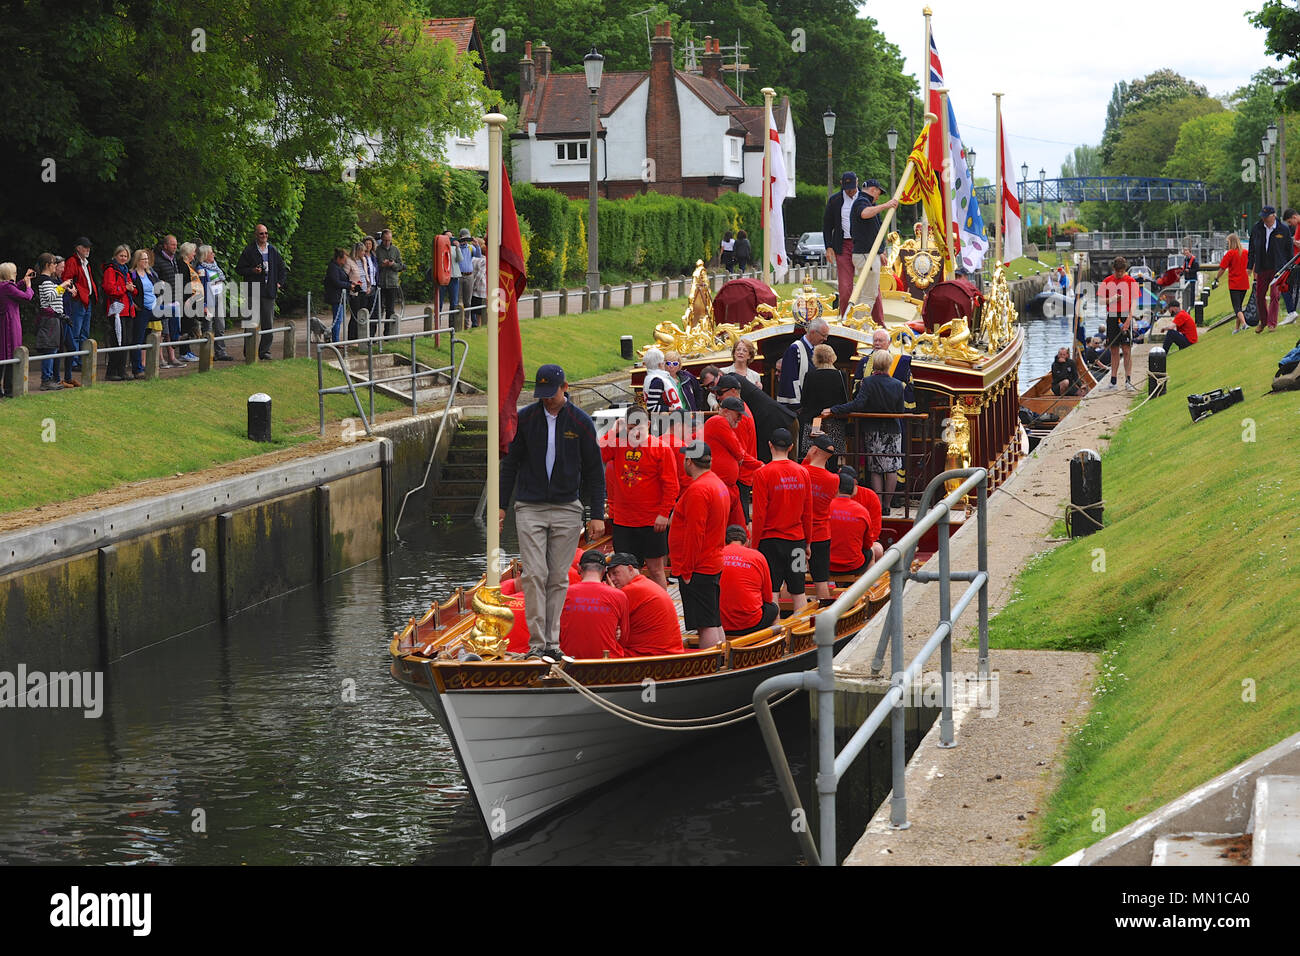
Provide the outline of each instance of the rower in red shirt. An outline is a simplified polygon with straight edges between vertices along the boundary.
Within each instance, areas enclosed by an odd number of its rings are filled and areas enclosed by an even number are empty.
[[[831,532],[829,522],[830,506],[839,489],[839,474],[827,470],[826,465],[837,450],[829,436],[820,432],[814,432],[810,438],[810,448],[802,464],[810,479],[813,513],[809,568],[817,597],[824,602],[830,598],[829,578],[830,571]]]
[[[743,416],[736,428],[736,433],[742,447],[749,456],[758,459],[758,445],[756,435],[756,426],[752,412],[746,403],[743,407]],[[724,374],[719,378],[714,390],[719,403],[730,396],[742,400],[739,377],[731,374]],[[747,522],[750,516],[752,497],[752,472],[740,474],[738,484],[742,506]]]
[[[854,482],[853,500],[866,510],[871,523],[870,525],[872,540],[876,541],[880,538],[883,522],[882,508],[879,496],[874,490],[857,482],[857,470],[851,466],[845,465],[839,469],[839,475],[848,475]]]
[[[629,616],[630,636],[622,641],[626,656],[652,656],[684,653],[685,649],[675,607],[668,593],[640,573],[636,557],[630,554],[616,552],[608,558],[608,574],[611,584],[620,589],[629,600]]]
[[[597,659],[622,657],[627,655],[622,640],[630,636],[630,606],[626,595],[620,590],[605,583],[606,560],[602,551],[591,549],[584,553],[580,563],[581,582],[569,586],[560,624],[560,646],[564,654],[577,659]]]
[[[748,634],[770,626],[775,622],[779,609],[773,598],[769,567],[761,552],[745,546],[747,531],[742,525],[731,525],[726,530],[727,543],[722,552],[723,564],[720,585],[721,592],[720,617],[726,635],[732,637]]]
[[[749,477],[761,466],[758,459],[746,453],[737,434],[737,428],[745,409],[744,403],[737,397],[729,396],[721,401],[719,413],[708,418],[703,429],[703,438],[712,451],[713,460],[712,471],[726,486],[732,498],[727,524],[744,524],[745,519],[740,497],[738,482],[742,475]]]
[[[1164,341],[1164,348],[1167,354],[1175,347],[1185,349],[1198,342],[1198,333],[1195,321],[1189,313],[1182,309],[1176,295],[1170,294],[1165,297],[1165,305],[1167,313],[1173,317],[1173,327],[1167,331]]]
[[[883,547],[876,539],[879,522],[879,499],[871,489],[865,489],[876,500],[877,516],[874,525],[869,511],[860,504],[855,496],[856,482],[848,470],[842,470],[838,479],[839,484],[837,497],[830,504],[829,520],[831,535],[830,568],[833,572],[860,575],[875,561],[883,555]]]
[[[602,457],[607,463],[606,485],[612,523],[613,550],[635,554],[643,562],[646,575],[666,590],[668,585],[663,558],[668,552],[667,527],[679,492],[674,448],[650,434],[648,414],[641,407],[633,406],[628,410],[625,429],[618,430],[602,442]]]
[[[805,574],[808,564],[808,544],[812,535],[812,496],[810,480],[805,469],[787,456],[794,440],[787,428],[773,429],[769,444],[773,459],[755,472],[753,488],[753,517],[751,539],[768,562],[773,590],[784,586],[791,597],[793,609],[797,611],[805,606]]]
[[[733,494],[711,469],[711,448],[706,442],[697,441],[684,449],[685,465],[691,484],[678,500],[669,531],[669,547],[673,574],[678,578],[686,630],[698,632],[700,650],[713,646],[725,639],[719,613],[719,583],[723,565],[722,554],[728,510],[734,505]]]

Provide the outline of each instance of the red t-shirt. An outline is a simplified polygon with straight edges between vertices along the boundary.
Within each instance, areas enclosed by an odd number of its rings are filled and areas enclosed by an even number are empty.
[[[1243,291],[1249,289],[1249,278],[1247,268],[1248,255],[1246,249],[1233,249],[1226,252],[1220,262],[1220,268],[1228,271],[1228,289],[1238,291]]]
[[[830,504],[829,523],[831,531],[830,570],[838,572],[853,571],[862,565],[865,553],[868,557],[876,536],[872,532],[869,511],[851,497],[837,497]]]
[[[739,432],[740,424],[734,430],[721,412],[708,418],[703,429],[703,440],[709,445],[712,457],[712,471],[728,486],[736,485],[740,477],[749,477],[762,464],[744,449]]]
[[[630,636],[623,641],[626,656],[648,656],[683,653],[682,631],[672,599],[664,589],[643,575],[639,574],[621,590],[629,602]]]
[[[1184,310],[1180,310],[1173,318],[1173,322],[1175,327],[1187,340],[1191,344],[1195,344],[1198,340],[1198,334],[1195,321],[1190,314]]]
[[[514,584],[514,578],[502,584],[503,599],[510,608],[514,615],[513,625],[507,636],[508,642],[508,648],[510,652],[521,653],[528,652],[530,645],[530,634],[526,619],[525,599],[522,593],[514,592],[507,594],[505,590],[505,584]]]
[[[812,501],[811,484],[807,471],[798,463],[785,459],[776,459],[758,469],[754,476],[752,506],[753,541],[757,544],[768,537],[807,542],[811,540],[812,528]]]
[[[762,605],[773,600],[768,562],[760,552],[733,541],[726,545],[722,552],[723,564],[720,583],[720,617],[723,630],[734,632],[752,630],[762,618]]]
[[[730,491],[716,475],[709,471],[697,476],[682,494],[673,513],[669,529],[669,551],[673,575],[716,574],[722,570],[722,551],[732,502]]]
[[[823,466],[813,466],[806,457],[802,465],[809,475],[811,486],[813,510],[811,543],[829,540],[831,536],[829,521],[829,510],[831,502],[838,495],[839,481],[838,474],[831,473]]]
[[[1136,281],[1130,276],[1126,274],[1118,277],[1111,275],[1106,277],[1099,287],[1098,296],[1099,301],[1105,308],[1108,316],[1126,317],[1131,315],[1139,300],[1139,291]]]
[[[752,414],[746,404],[743,415],[736,428],[736,433],[746,454],[757,461],[757,449],[756,428]],[[753,474],[751,470],[740,475],[739,484],[752,485]],[[759,465],[755,465],[752,470],[756,470]]]
[[[855,501],[866,509],[871,522],[871,532],[872,542],[878,540],[881,532],[883,520],[882,508],[879,496],[874,490],[866,486],[858,485],[853,496]]]
[[[620,640],[620,634],[625,638],[630,634],[630,610],[628,598],[622,591],[600,581],[581,581],[569,586],[560,622],[560,644],[562,652],[578,659],[603,659],[607,650],[611,658],[627,656],[623,645]]]
[[[678,498],[682,494],[690,483],[690,479],[685,472],[685,459],[680,450],[694,438],[683,438],[670,433],[659,436],[659,441],[670,450],[671,455],[674,460],[677,473],[677,492]]]
[[[669,517],[678,495],[677,465],[672,459],[681,457],[674,449],[653,436],[648,436],[643,445],[632,447],[626,439],[613,436],[602,445],[602,458],[607,462],[606,477],[611,520],[624,527],[644,527],[653,525],[658,516]]]

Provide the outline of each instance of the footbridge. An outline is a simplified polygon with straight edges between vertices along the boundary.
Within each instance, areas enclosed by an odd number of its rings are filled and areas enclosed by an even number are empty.
[[[1154,177],[1116,176],[1088,176],[1018,181],[1015,185],[1016,194],[1022,202],[1034,203],[1045,202],[1077,203],[1098,201],[1153,202],[1222,202],[1221,192],[1208,186],[1203,181]],[[996,198],[996,186],[979,186],[975,191],[978,202],[987,207],[994,203]]]

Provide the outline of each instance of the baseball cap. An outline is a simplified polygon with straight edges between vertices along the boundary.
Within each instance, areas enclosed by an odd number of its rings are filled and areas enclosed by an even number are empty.
[[[602,568],[606,568],[606,558],[604,553],[598,549],[589,549],[583,553],[579,562],[579,567],[598,566]]]
[[[723,409],[730,410],[743,413],[745,407],[743,402],[738,398],[734,396],[728,396],[721,401],[720,406]]]
[[[1261,218],[1266,217],[1270,215],[1277,213],[1274,207],[1270,205],[1265,205],[1262,209],[1260,214]]]
[[[711,463],[711,448],[707,443],[701,440],[694,440],[681,447],[680,451],[686,457],[695,461],[700,464],[707,464]]]
[[[715,386],[715,391],[723,391],[740,388],[740,381],[738,377],[732,374],[724,374],[718,380]]]
[[[608,556],[606,563],[607,568],[611,569],[617,566],[630,566],[636,569],[640,569],[640,562],[635,555],[625,552],[616,552]]]
[[[89,238],[83,236],[76,239],[74,243],[74,248],[78,246],[83,246],[91,249],[92,244]]]
[[[467,228],[462,228],[459,233],[459,239],[466,239],[471,238],[472,235],[470,230]]]
[[[793,440],[791,433],[788,429],[782,428],[778,428],[772,431],[769,441],[771,445],[777,448],[788,448],[792,446]]]
[[[830,437],[825,434],[819,433],[810,435],[810,440],[811,444],[822,450],[835,453],[836,449]]]
[[[856,173],[849,171],[845,171],[841,177],[841,185],[844,186],[856,185],[857,181]]]
[[[536,373],[534,398],[552,398],[565,382],[565,372],[558,364],[548,364],[540,367]]]
[[[863,190],[874,188],[881,191],[883,193],[884,189],[880,182],[872,177],[861,182],[860,187]]]

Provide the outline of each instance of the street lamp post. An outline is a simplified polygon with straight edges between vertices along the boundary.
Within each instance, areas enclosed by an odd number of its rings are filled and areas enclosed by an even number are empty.
[[[1045,244],[1046,242],[1045,196],[1045,168],[1040,168],[1039,174],[1040,180],[1040,223],[1044,228]]]
[[[1260,180],[1261,186],[1261,206],[1268,206],[1267,183],[1266,177],[1262,175],[1266,162],[1266,155],[1261,151],[1257,156],[1258,166],[1261,172]]]
[[[1028,195],[1027,182],[1029,169],[1027,163],[1022,163],[1021,170],[1022,176],[1020,201],[1022,213],[1021,221],[1022,227],[1022,248],[1027,248],[1028,243],[1027,234],[1027,215],[1023,215],[1025,203]]]
[[[597,165],[598,142],[597,134],[598,114],[598,99],[602,76],[604,59],[594,48],[584,58],[584,69],[590,96],[589,179],[589,201],[587,239],[588,250],[587,283],[589,294],[589,309],[596,310],[599,300],[597,189]]]
[[[1284,100],[1278,120],[1279,137],[1280,204],[1284,207],[1289,206],[1286,159],[1285,105]],[[1280,77],[1272,83],[1273,91],[1280,99],[1288,84],[1285,79]]]
[[[836,114],[829,109],[823,114],[824,129],[827,139],[827,171],[828,195],[835,190],[833,167],[833,139],[836,123]]]
[[[1265,184],[1265,203],[1275,205],[1273,201],[1273,181],[1271,154],[1271,146],[1266,134],[1261,139],[1261,152],[1265,158],[1262,172]]]
[[[887,146],[890,152],[891,172],[891,179],[890,196],[892,197],[896,188],[895,157],[899,134],[898,130],[891,125],[886,134]]]
[[[1274,198],[1277,202],[1279,219],[1281,218],[1284,204],[1280,200],[1281,193],[1278,156],[1274,155],[1274,149],[1277,145],[1279,132],[1277,124],[1270,124],[1266,129],[1266,134],[1269,144],[1269,150],[1273,175],[1273,179],[1270,184],[1272,188]]]

